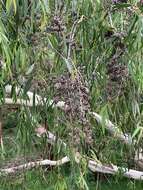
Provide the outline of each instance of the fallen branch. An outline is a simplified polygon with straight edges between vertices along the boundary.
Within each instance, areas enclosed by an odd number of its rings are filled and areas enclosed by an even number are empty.
[[[135,170],[123,168],[118,167],[115,165],[108,166],[101,164],[101,162],[97,160],[98,161],[89,160],[88,163],[88,168],[93,172],[97,172],[106,174],[110,174],[114,175],[122,171],[123,176],[125,176],[125,177],[139,180],[143,180],[143,172]],[[30,170],[30,169],[42,166],[59,166],[69,162],[70,160],[70,158],[66,156],[60,160],[54,161],[46,159],[47,160],[42,160],[33,162],[29,162],[21,165],[8,168],[0,169],[0,175],[3,175],[14,174],[17,172],[19,172],[25,170]],[[55,142],[59,142],[65,146],[63,147],[67,147],[67,146],[61,139],[57,140],[56,136],[51,133],[51,132],[43,130],[43,134],[42,132],[41,135],[46,134],[47,136],[48,142],[52,143],[50,144],[55,144]],[[79,163],[82,158],[80,154],[78,153],[77,152],[75,156],[75,160],[78,164]],[[42,128],[40,125],[39,126]]]
[[[56,142],[58,145],[62,145],[66,148],[67,147],[66,143],[62,141],[62,140],[58,138],[57,140],[57,138],[54,134],[49,131],[46,130],[42,125],[38,125],[38,126],[35,130],[36,133],[38,137],[43,137],[41,136],[46,135],[48,143],[52,144],[53,146]]]
[[[128,178],[139,180],[143,180],[143,172],[131,169],[127,170],[129,169],[118,167],[115,165],[113,165],[110,167],[100,164],[99,164],[94,161],[90,160],[88,164],[89,169],[93,172],[98,172],[106,174],[115,174],[113,175],[120,173],[124,174],[122,175]]]
[[[22,98],[17,98],[17,100],[15,101],[11,98],[5,98],[5,104],[12,105],[12,104],[19,105],[24,105],[30,107],[37,106],[41,106],[45,104],[46,101],[47,103],[47,99],[46,98],[42,98],[42,97],[36,94],[35,95],[31,92],[29,91],[27,92],[28,100],[20,99]],[[61,101],[56,104],[54,104],[53,100],[49,100],[51,101],[48,101],[48,105],[50,106],[54,105],[52,106],[55,107],[63,108],[65,104],[63,104],[65,103]],[[10,94],[12,90],[12,86],[11,85],[7,85],[5,88],[6,94]],[[23,89],[19,88],[16,87],[15,91],[16,91],[17,96],[22,95],[23,91]]]
[[[4,103],[8,105],[18,105],[16,106],[21,105],[22,105],[30,107],[33,107],[34,104],[33,103],[31,100],[29,100],[17,99],[15,102],[13,99],[9,98],[5,98],[5,102]],[[44,104],[41,102],[35,102],[35,106],[42,105]]]
[[[135,170],[130,169],[130,170],[125,169],[127,168],[120,168],[115,165],[112,165],[111,167],[104,165],[103,165],[98,162],[91,160],[89,160],[88,163],[88,168],[93,172],[97,172],[106,174],[110,174],[114,175],[119,173],[121,170],[123,175],[124,176],[128,178],[139,180],[143,180],[143,172]],[[32,162],[28,162],[28,163],[17,166],[12,167],[10,168],[0,169],[0,175],[16,174],[14,173],[25,170],[29,170],[36,167],[45,166],[60,166],[64,164],[69,162],[71,160],[66,156],[59,160],[55,161],[49,160],[44,160]],[[78,163],[81,161],[77,158],[76,157],[76,162]]]
[[[130,145],[132,144],[132,140],[131,136],[127,134],[123,134],[123,132],[109,120],[105,120],[105,128],[115,137],[122,141],[126,144]],[[16,103],[15,101],[14,103],[13,100],[9,98],[5,98],[5,104],[12,104],[25,105],[31,107],[33,106],[33,98],[34,96],[32,92],[27,92],[27,94],[29,98],[29,100],[25,100],[17,99]],[[35,106],[42,105],[44,105],[44,102],[46,102],[46,98],[43,99],[42,97],[36,94],[35,97]],[[65,103],[62,101],[60,101],[56,104],[54,104],[53,100],[52,100],[48,102],[48,105],[53,105],[53,107],[57,107],[63,109],[65,108]],[[90,112],[90,115],[97,120],[98,123],[101,124],[103,123],[103,119],[100,115],[95,112]],[[12,87],[11,85],[7,85],[5,88],[7,94],[10,94],[12,89]],[[17,95],[23,92],[23,89],[17,88],[16,89],[16,93]]]
[[[97,161],[89,160],[88,163],[88,168],[93,172],[97,172],[106,174],[110,174],[114,175],[122,171],[123,176],[128,177],[126,178],[138,179],[143,180],[143,172],[131,169],[128,170],[127,168],[122,168],[115,165],[111,164],[111,167],[101,164],[101,163],[98,159]],[[55,138],[57,137],[50,132],[48,131],[45,133],[49,135],[47,135],[48,141],[48,142],[52,142],[53,145],[55,143],[57,138]],[[80,159],[82,159],[80,155],[78,154],[80,153],[76,153],[75,160],[78,164],[80,161]],[[60,141],[59,142],[65,146],[63,147],[67,147],[66,143],[65,143],[60,139],[59,139]],[[43,132],[42,136],[44,134]]]
[[[134,160],[138,167],[142,169],[143,169],[143,149],[141,148],[139,148],[139,150],[135,152],[135,156]]]
[[[90,112],[90,115],[94,118],[95,118],[98,123],[100,124],[104,123],[105,124],[105,128],[115,137],[124,143],[130,146],[133,144],[132,140],[131,135],[125,134],[123,134],[123,132],[109,120],[106,119],[105,122],[102,117],[103,116],[101,116],[95,112]],[[29,98],[29,100],[25,100],[17,99],[16,103],[15,101],[14,103],[13,100],[9,98],[6,98],[5,100],[5,104],[14,104],[23,105],[31,107],[33,106],[33,98],[34,96],[32,92],[27,92],[27,94]],[[53,100],[52,100],[48,102],[48,105],[50,105],[54,107],[57,107],[64,110],[65,106],[66,106],[64,102],[62,101],[60,101],[56,104],[54,104]],[[46,98],[43,99],[42,97],[36,94],[35,97],[35,106],[42,105],[44,105],[44,102],[46,102]],[[142,158],[143,156],[138,157],[138,160],[136,156],[135,161],[139,167],[143,168],[143,162]],[[10,94],[12,89],[12,87],[11,85],[7,85],[5,88],[7,94]],[[23,93],[23,89],[17,88],[16,89],[16,93],[17,95],[21,93]]]
[[[124,142],[126,144],[130,145],[132,144],[132,140],[131,135],[121,133],[123,132],[109,120],[106,119],[105,122],[103,119],[100,115],[94,112],[91,112],[90,115],[94,116],[92,117],[96,119],[99,124],[105,123],[105,126],[108,131],[115,137],[116,137],[120,140]]]
[[[69,158],[67,156],[65,157],[60,160],[55,161],[49,160],[46,159],[46,160],[37,161],[33,162],[28,162],[28,163],[17,166],[12,167],[3,169],[0,169],[0,175],[2,175],[15,174],[17,172],[25,170],[29,170],[36,167],[43,166],[59,166],[64,164],[68,162],[69,162]]]

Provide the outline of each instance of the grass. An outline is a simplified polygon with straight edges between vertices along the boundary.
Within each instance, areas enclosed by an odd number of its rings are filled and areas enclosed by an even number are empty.
[[[68,173],[65,167],[63,168],[65,169],[58,169],[60,170],[55,169],[52,171],[53,170],[48,170],[44,172],[42,171],[33,171],[25,173],[18,177],[5,178],[5,179],[1,185],[0,183],[0,189],[3,190],[11,190],[9,189],[16,190],[22,190],[20,189],[27,190],[74,190],[78,189],[80,190],[83,188],[78,188],[76,183],[78,183],[79,182],[74,180],[76,179],[73,179],[73,174],[69,172]],[[114,189],[120,190],[124,189],[131,190],[142,190],[142,187],[143,183],[138,181],[134,181],[126,179],[120,179],[120,180],[115,177],[105,176],[99,175],[101,176],[90,174],[89,173],[87,177],[88,181],[88,188],[91,190],[116,190]],[[51,173],[53,174],[51,176],[50,172]]]

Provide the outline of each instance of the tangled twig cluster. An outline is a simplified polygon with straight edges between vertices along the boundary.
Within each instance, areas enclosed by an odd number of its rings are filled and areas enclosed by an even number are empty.
[[[128,71],[127,65],[124,65],[119,62],[121,57],[123,56],[126,48],[125,47],[124,43],[121,41],[122,35],[113,35],[115,36],[115,40],[113,52],[110,60],[108,64],[107,65],[107,74],[108,78],[107,87],[107,96],[109,100],[111,100],[122,95],[123,95],[127,80],[129,74]],[[114,36],[112,35],[114,34],[110,34],[110,37]]]
[[[126,79],[128,75],[128,70],[126,66],[124,65],[120,65],[116,59],[114,59],[108,64],[107,69],[107,73],[109,78],[108,79],[107,87],[108,99],[112,99],[117,97],[123,95],[124,90],[126,83]]]
[[[55,102],[59,102],[57,101],[62,100],[65,102],[65,112],[68,119],[72,124],[76,125],[77,126],[72,129],[72,136],[73,144],[77,146],[78,145],[80,145],[81,141],[81,136],[83,136],[84,141],[87,145],[91,145],[93,141],[92,136],[92,131],[90,123],[87,117],[87,114],[90,109],[89,98],[89,91],[87,87],[87,86],[80,75],[81,74],[77,74],[75,78],[73,79],[70,74],[66,74],[59,77],[59,78],[55,80],[55,85],[54,85],[56,92],[55,98]],[[82,125],[82,128],[78,127]]]
[[[61,17],[56,15],[55,15],[52,20],[50,25],[47,27],[46,31],[49,32],[62,32],[65,28],[65,26],[63,22]]]

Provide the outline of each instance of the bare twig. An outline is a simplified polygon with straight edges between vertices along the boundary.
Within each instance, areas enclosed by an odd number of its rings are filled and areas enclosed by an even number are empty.
[[[83,14],[80,19],[76,20],[73,24],[70,34],[68,46],[67,60],[69,60],[71,57],[72,44],[74,40],[74,38],[77,28],[78,24],[83,21],[84,17]]]

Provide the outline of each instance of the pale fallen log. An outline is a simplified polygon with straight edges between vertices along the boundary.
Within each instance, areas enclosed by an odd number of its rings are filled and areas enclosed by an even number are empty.
[[[36,106],[40,105],[44,105],[44,102],[46,102],[46,98],[43,99],[42,97],[36,94],[35,93],[35,97],[34,94],[31,92],[29,91],[26,93],[28,97],[28,100],[24,100],[20,98],[16,98],[18,99],[16,101],[12,101],[14,100],[10,98],[5,98],[5,104],[10,104],[21,105],[25,105],[31,107],[34,105]],[[21,88],[16,87],[15,89],[15,93],[19,96],[22,95],[24,90]],[[11,85],[7,85],[6,84],[5,89],[6,94],[11,94],[12,88],[12,86]],[[35,99],[35,101],[32,100]]]
[[[123,132],[109,120],[106,119],[105,122],[104,121],[102,117],[103,116],[101,116],[95,112],[90,112],[90,115],[94,118],[96,119],[99,124],[105,123],[105,128],[115,137],[122,141],[126,144],[130,145],[132,144],[132,140],[131,135],[125,134],[123,134]],[[34,96],[32,92],[27,92],[27,94],[29,98],[29,100],[24,100],[16,99],[18,100],[14,103],[20,105],[25,105],[31,107],[33,106],[33,98]],[[42,97],[36,94],[35,97],[35,106],[42,105],[44,105],[44,102],[46,102],[46,98],[43,99]],[[62,109],[66,106],[64,102],[62,101],[60,101],[56,104],[54,104],[53,100],[52,100],[48,102],[48,105],[52,105],[53,107],[57,107]],[[11,85],[7,85],[5,88],[6,93],[9,94],[11,93],[12,87]],[[5,104],[12,104],[12,99],[5,98]],[[16,93],[17,95],[23,92],[23,89],[17,88],[16,89]]]
[[[126,178],[138,179],[143,180],[143,172],[141,171],[139,171],[131,169],[128,170],[127,168],[118,167],[118,166],[111,164],[111,166],[107,166],[102,164],[99,160],[95,161],[93,160],[89,160],[88,163],[88,168],[93,172],[97,172],[106,174],[110,174],[115,175],[120,172],[122,171],[123,176],[128,177]],[[56,139],[57,139],[56,136],[51,133],[52,132],[47,131],[46,134],[48,134],[47,137],[49,140],[47,141],[52,143],[50,144],[53,144],[57,142],[55,141],[59,142]],[[75,160],[78,163],[80,163],[80,159],[82,159],[81,155],[78,153],[76,153]],[[63,144],[65,148],[67,147],[66,143],[65,143],[60,139],[59,139],[61,144]],[[44,134],[43,132],[42,136]],[[141,157],[141,156],[142,155],[138,156]]]
[[[41,136],[46,135],[47,139],[47,142],[53,145],[56,143],[59,145],[63,145],[66,149],[67,146],[66,143],[62,141],[62,140],[58,138],[57,140],[57,138],[54,134],[49,131],[46,130],[42,125],[38,125],[38,126],[35,130],[36,133],[38,137],[43,137]],[[39,133],[38,130],[39,129],[41,128],[44,129],[43,132]]]
[[[135,154],[134,160],[137,165],[140,169],[143,169],[143,149],[142,148],[138,148],[140,149],[136,151]]]
[[[127,168],[117,167],[116,165],[112,165],[111,167],[96,163],[95,161],[90,160],[88,163],[88,165],[89,169],[93,172],[97,172],[107,174],[111,174],[116,175],[114,174],[122,173],[123,175],[124,176],[128,178],[139,180],[143,180],[143,172],[141,171],[139,171],[131,169],[128,170]]]
[[[111,167],[104,165],[103,165],[97,161],[89,160],[88,163],[88,168],[93,172],[97,172],[107,174],[117,175],[121,170],[123,175],[124,176],[128,178],[139,180],[143,180],[143,172],[135,170],[129,169],[128,171],[126,168],[122,168],[115,166],[117,165],[112,165]],[[0,176],[11,174],[14,174],[18,172],[26,170],[30,170],[33,168],[39,167],[42,166],[60,166],[66,163],[70,162],[70,159],[66,156],[59,160],[55,161],[49,160],[42,160],[33,162],[29,162],[25,164],[21,164],[21,165],[8,168],[0,169]],[[75,161],[78,163],[81,161],[77,158],[75,158]]]
[[[11,94],[12,90],[12,86],[11,85],[7,85],[6,84],[5,89],[6,94]],[[22,88],[16,87],[15,90],[16,95],[18,95],[18,96],[22,94],[24,91]],[[31,101],[32,99],[33,101],[33,96],[34,96],[33,92],[28,91],[26,94],[27,94]],[[43,100],[42,97],[36,94],[35,95],[35,99],[38,100]],[[45,99],[46,101],[46,98]]]
[[[94,112],[90,112],[90,115],[94,118],[95,118],[98,123],[100,124],[104,123],[106,129],[115,137],[122,141],[126,144],[130,145],[132,144],[132,140],[131,135],[125,134],[123,134],[123,132],[109,120],[105,119],[105,122],[102,117],[103,116],[101,116],[98,114]]]
[[[121,170],[124,177],[135,179],[138,180],[143,180],[143,172],[135,170],[124,168],[118,167],[115,165],[108,166],[104,165],[99,161],[89,160],[88,163],[88,168],[93,172],[97,172],[107,174],[117,175]],[[70,162],[70,158],[66,156],[61,159],[56,161],[48,160],[49,159],[32,162],[30,162],[16,166],[13,167],[0,169],[0,175],[4,176],[2,175],[14,174],[17,172],[23,171],[26,170],[30,170],[30,169],[42,166],[60,166],[66,163]],[[51,133],[51,132],[48,131],[43,133],[43,134],[47,134],[47,138],[50,143],[53,144],[58,141],[56,137],[56,136]],[[77,152],[75,156],[75,160],[78,164],[79,163],[82,158],[82,156],[78,153]],[[60,138],[60,140],[59,142],[65,146],[65,147],[67,146]]]
[[[40,106],[44,105],[47,101],[47,98],[43,98],[39,95],[35,94],[34,96],[34,93],[29,91],[26,93],[28,97],[28,99],[26,100],[19,98],[18,97],[16,101],[15,101],[11,98],[5,98],[5,104],[12,105],[12,104],[19,105],[24,105],[30,107],[36,106]],[[56,104],[55,105],[53,100],[49,100],[51,101],[48,101],[48,105],[51,106],[56,107],[63,108],[65,104],[63,104],[65,103],[61,101]],[[10,94],[12,90],[12,86],[11,85],[7,85],[5,88],[5,90],[6,94]],[[17,88],[16,86],[15,92],[16,90],[16,94],[19,95],[17,96],[22,95],[23,91],[23,89],[21,88]]]
[[[88,163],[88,168],[93,172],[97,172],[106,174],[110,174],[115,175],[121,171],[122,171],[123,176],[125,176],[125,177],[134,179],[143,180],[143,172],[141,171],[139,171],[131,169],[128,170],[127,168],[122,168],[112,164],[110,165],[112,166],[108,166],[104,165],[98,160],[97,161],[89,160]],[[48,131],[46,132],[47,136],[48,142],[52,144],[56,143],[56,140],[58,143],[56,136],[51,133],[51,132]],[[78,164],[80,161],[80,159],[82,159],[81,155],[78,153],[76,153],[75,160]],[[60,139],[59,139],[60,141],[59,142],[64,145],[65,149],[67,147],[66,143],[65,143]],[[44,133],[41,135],[42,136]]]
[[[109,120],[106,119],[105,122],[102,117],[103,116],[101,116],[95,112],[90,112],[89,114],[94,118],[95,118],[98,123],[100,124],[104,123],[105,128],[115,137],[124,143],[130,146],[136,142],[133,143],[131,136],[125,133],[124,133],[116,126]],[[14,103],[13,100],[9,98],[6,98],[5,100],[5,104],[12,104],[23,105],[31,107],[33,106],[33,97],[35,98],[35,103],[34,105],[36,106],[40,105],[44,105],[46,101],[46,98],[43,99],[42,97],[36,94],[35,97],[33,96],[35,95],[31,92],[27,92],[27,93],[29,100],[25,100],[17,99],[16,103],[15,101]],[[48,103],[48,105],[55,107],[57,107],[64,110],[65,106],[66,106],[64,102],[62,101],[60,101],[56,104],[54,104],[53,100],[50,100]],[[140,157],[137,159],[136,157],[135,161],[142,169],[143,167],[142,163],[143,161],[141,157]],[[12,87],[11,85],[7,85],[5,88],[7,94],[10,94],[12,89]],[[19,88],[16,88],[16,93],[17,95],[21,93],[23,93],[23,89]]]
[[[11,98],[5,98],[5,102],[4,103],[8,105],[17,105],[15,106],[21,105],[31,107],[33,107],[34,104],[33,103],[31,100],[28,100],[18,99],[15,101]],[[35,106],[42,105],[44,104],[41,102],[35,102]]]
[[[43,166],[59,166],[64,164],[68,162],[69,162],[69,158],[67,156],[65,157],[60,160],[54,161],[46,159],[47,160],[42,160],[33,162],[29,162],[25,164],[21,164],[21,165],[8,168],[0,169],[0,175],[16,174],[14,173],[25,170],[29,170],[36,167]]]
[[[105,128],[115,137],[122,141],[126,144],[130,145],[132,144],[132,140],[131,135],[121,133],[123,132],[109,120],[107,120],[106,118],[105,123],[104,123],[103,118],[98,114],[94,112],[90,112],[90,115],[97,120],[98,123],[101,124],[103,123],[105,124]],[[14,100],[10,98],[5,98],[5,104],[10,105],[22,105],[30,107],[33,107],[35,104],[35,106],[39,106],[44,105],[44,103],[42,99],[37,96],[36,95],[35,103],[33,103],[33,99],[30,98],[29,100],[17,99],[16,101],[12,101]],[[54,104],[52,100],[47,104],[49,105],[53,105],[53,107],[58,107],[63,109],[65,105],[65,103],[61,101],[56,104]]]

